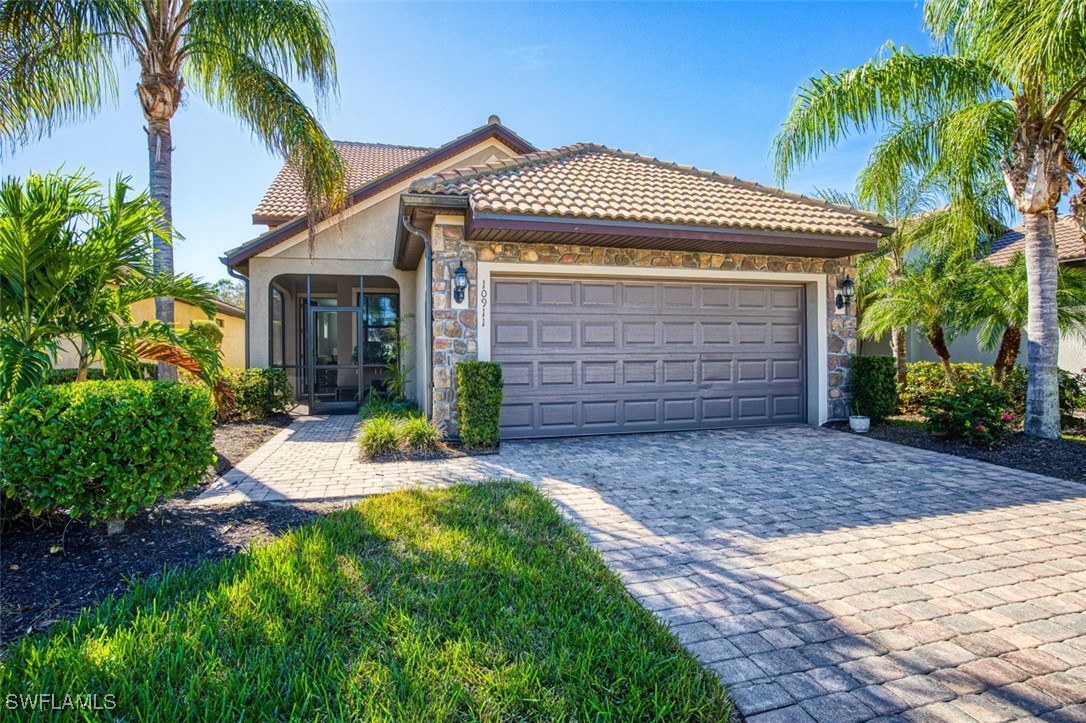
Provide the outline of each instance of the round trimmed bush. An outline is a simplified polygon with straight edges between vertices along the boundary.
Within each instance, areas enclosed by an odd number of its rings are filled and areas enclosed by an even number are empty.
[[[88,517],[93,521],[127,517],[155,503],[161,496],[170,496],[197,483],[215,461],[212,396],[207,388],[170,382],[104,381],[45,386],[19,394],[0,409],[0,490],[6,497],[18,499],[32,514],[66,511],[73,517]]]

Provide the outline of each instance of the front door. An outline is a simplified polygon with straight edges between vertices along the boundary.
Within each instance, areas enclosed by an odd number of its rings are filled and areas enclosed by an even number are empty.
[[[357,307],[310,306],[308,311],[306,340],[307,374],[310,414],[353,413],[357,411],[362,390],[361,381],[361,360],[359,352],[360,328],[361,318]]]

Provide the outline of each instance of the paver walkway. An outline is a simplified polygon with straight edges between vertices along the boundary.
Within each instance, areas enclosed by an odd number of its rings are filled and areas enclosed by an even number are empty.
[[[816,720],[837,723],[878,719],[938,721],[1086,720],[1086,486],[830,431],[801,427],[505,443],[497,456],[374,466],[356,462],[349,416],[298,423],[241,463],[228,481],[199,500],[341,498],[416,485],[505,475],[532,479],[581,527],[636,598],[666,621],[689,649],[722,677],[749,723]]]

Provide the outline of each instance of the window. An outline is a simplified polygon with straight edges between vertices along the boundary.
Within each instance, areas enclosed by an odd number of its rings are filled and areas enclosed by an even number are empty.
[[[396,361],[399,351],[398,327],[399,309],[399,294],[384,292],[363,293],[363,335],[364,343],[363,364],[385,365]]]
[[[284,327],[285,305],[283,293],[274,287],[271,290],[271,357],[270,361],[273,366],[283,366],[285,357],[285,338]]]

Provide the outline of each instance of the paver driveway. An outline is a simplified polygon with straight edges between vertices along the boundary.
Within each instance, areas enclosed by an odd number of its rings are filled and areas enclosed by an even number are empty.
[[[670,624],[683,643],[730,685],[733,697],[750,723],[817,720],[836,723],[876,719],[991,721],[1021,720],[1086,721],[1086,486],[810,427],[794,427],[506,443],[499,456],[444,462],[386,466],[380,487],[493,475],[526,476],[536,481],[585,532],[636,598]],[[359,465],[358,475],[374,475],[373,465]],[[279,470],[274,455],[260,464]],[[248,484],[260,486],[259,475],[249,474]]]

